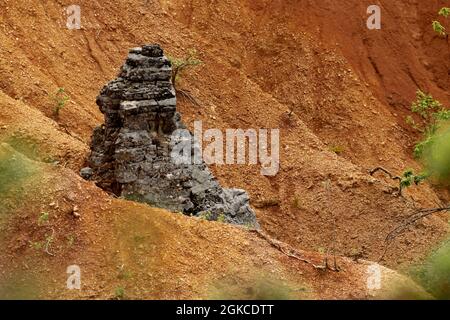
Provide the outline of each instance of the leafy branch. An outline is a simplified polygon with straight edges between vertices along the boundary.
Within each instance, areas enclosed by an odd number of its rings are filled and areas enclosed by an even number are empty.
[[[197,101],[187,89],[181,89],[177,88],[178,81],[183,74],[189,69],[200,65],[204,62],[197,58],[197,51],[194,49],[190,49],[186,57],[182,58],[178,58],[168,57],[169,61],[171,62],[172,68],[172,72],[171,81],[176,91],[177,95],[186,99],[195,105],[199,106]]]
[[[446,18],[450,16],[450,8],[448,7],[443,7],[443,9],[442,7],[438,13],[440,15],[445,17]]]
[[[423,173],[416,175],[412,169],[405,170],[401,176],[394,175],[386,169],[382,167],[377,167],[373,169],[368,173],[372,176],[376,173],[380,171],[384,173],[389,176],[389,178],[393,180],[398,181],[398,185],[397,189],[398,191],[397,196],[403,196],[403,190],[414,185],[418,185],[430,176],[426,173]]]
[[[446,30],[446,29],[439,21],[435,20],[432,23],[433,30],[441,36],[446,37],[448,36]],[[442,7],[438,13],[438,15],[445,17],[443,18],[448,18],[450,14],[450,8],[446,7]]]
[[[51,98],[55,105],[54,108],[53,113],[56,118],[59,118],[60,111],[64,108],[66,104],[70,99],[70,98],[66,93],[64,88],[58,88],[54,95]]]
[[[182,58],[176,58],[170,57],[168,58],[172,65],[172,74],[171,81],[175,88],[179,79],[182,75],[185,72],[189,69],[200,65],[204,62],[197,58],[197,51],[194,49],[190,49],[186,57]]]
[[[440,128],[443,121],[450,120],[450,110],[446,109],[440,102],[434,99],[431,95],[419,90],[416,93],[417,98],[415,102],[412,102],[411,111],[416,114],[421,118],[421,123],[416,123],[412,116],[406,117],[406,122],[424,135],[423,140],[416,144],[414,151],[415,158],[421,158],[425,149],[431,145],[435,139],[437,133]]]

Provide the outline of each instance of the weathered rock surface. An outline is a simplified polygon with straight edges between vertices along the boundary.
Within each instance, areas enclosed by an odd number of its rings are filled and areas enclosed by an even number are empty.
[[[189,215],[203,216],[210,220],[220,220],[231,223],[258,227],[255,215],[249,204],[249,197],[245,191],[234,189],[223,189],[212,175],[203,161],[192,163],[179,163],[170,155],[178,140],[172,138],[175,130],[185,128],[180,115],[176,110],[176,97],[174,88],[170,80],[172,71],[170,61],[165,57],[161,48],[157,45],[148,45],[141,48],[131,49],[117,79],[110,82],[102,89],[97,99],[97,103],[105,117],[105,123],[94,130],[91,145],[91,154],[88,160],[89,167],[82,169],[81,176],[96,181],[98,186],[117,195]],[[194,148],[197,147],[190,133],[187,138]]]

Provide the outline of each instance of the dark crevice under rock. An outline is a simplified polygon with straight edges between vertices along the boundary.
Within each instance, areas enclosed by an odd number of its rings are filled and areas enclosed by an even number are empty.
[[[186,129],[176,108],[176,94],[170,79],[172,71],[170,61],[164,56],[163,51],[158,45],[147,45],[140,48],[131,49],[125,63],[122,67],[118,77],[107,84],[101,91],[97,99],[97,103],[105,117],[105,123],[94,130],[91,145],[91,153],[88,159],[88,167],[81,169],[81,175],[85,178],[95,181],[98,186],[105,190],[128,199],[147,203],[154,206],[185,214],[205,217],[209,220],[220,220],[230,223],[258,227],[255,214],[249,205],[249,198],[245,190],[233,189],[223,189],[213,176],[204,162],[199,160],[197,164],[179,164],[170,156],[174,146],[173,132],[178,129]],[[187,138],[194,147],[197,147],[190,132]]]

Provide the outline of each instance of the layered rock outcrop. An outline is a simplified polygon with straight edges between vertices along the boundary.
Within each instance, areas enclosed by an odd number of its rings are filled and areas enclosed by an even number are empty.
[[[236,189],[223,189],[202,160],[191,163],[180,162],[172,155],[177,143],[186,143],[187,138],[194,148],[198,148],[191,134],[181,139],[175,135],[178,129],[186,129],[176,108],[176,93],[171,81],[172,70],[170,61],[164,56],[163,51],[158,45],[147,45],[142,47],[131,49],[125,63],[116,79],[108,83],[101,91],[97,99],[97,103],[105,117],[105,123],[94,130],[91,146],[91,154],[88,160],[89,167],[82,169],[81,174],[84,178],[95,180],[98,186],[119,196],[190,215],[203,216],[210,220],[220,220],[231,223],[259,227],[255,215],[249,204],[249,197],[245,191]]]

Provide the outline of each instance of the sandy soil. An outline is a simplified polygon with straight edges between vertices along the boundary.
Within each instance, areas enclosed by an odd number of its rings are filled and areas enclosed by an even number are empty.
[[[446,1],[380,1],[383,12],[382,30],[370,31],[365,28],[366,8],[358,0],[323,1],[320,7],[313,1],[192,0],[128,1],[78,1],[82,8],[82,30],[67,30],[63,9],[70,1],[35,3],[0,0],[0,138],[26,157],[24,161],[39,172],[38,177],[2,195],[2,244],[9,253],[0,258],[2,277],[9,284],[30,277],[38,283],[30,289],[47,288],[38,297],[114,298],[116,288],[124,287],[129,298],[206,298],[225,291],[236,296],[251,297],[255,294],[251,289],[264,275],[255,275],[255,269],[273,275],[274,280],[302,290],[287,290],[297,298],[370,298],[365,283],[367,266],[342,257],[358,256],[375,262],[385,249],[385,236],[409,214],[413,197],[418,206],[431,206],[449,199],[446,193],[425,185],[408,190],[406,198],[396,197],[389,193],[392,183],[381,176],[371,177],[367,172],[379,164],[398,174],[408,167],[420,168],[412,157],[412,146],[420,136],[405,124],[417,88],[429,91],[445,105],[450,105],[449,57],[448,40],[436,37],[429,23]],[[201,119],[205,128],[279,128],[281,132],[281,170],[275,177],[261,177],[258,166],[219,166],[211,168],[223,185],[244,188],[249,191],[264,232],[320,264],[323,258],[318,252],[335,250],[344,271],[338,273],[321,271],[285,255],[254,233],[230,226],[196,220],[110,197],[76,175],[87,155],[92,129],[103,121],[94,100],[101,87],[115,76],[130,47],[153,42],[160,43],[170,56],[182,56],[191,48],[196,48],[204,64],[188,73],[181,80],[181,87],[190,90],[201,106],[180,100],[179,108],[188,126]],[[381,262],[384,266],[401,270],[422,259],[448,234],[448,216],[438,215],[423,220],[397,239]],[[83,267],[87,284],[81,292],[73,293],[64,289],[65,267],[73,261]],[[37,225],[37,218],[47,211],[51,214],[56,234],[52,256],[32,245],[47,238],[49,228]],[[71,100],[56,119],[51,95],[60,87],[64,87]],[[78,221],[69,214],[75,204],[80,208],[82,219]]]

